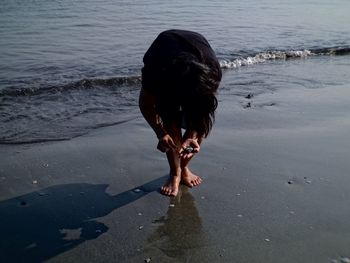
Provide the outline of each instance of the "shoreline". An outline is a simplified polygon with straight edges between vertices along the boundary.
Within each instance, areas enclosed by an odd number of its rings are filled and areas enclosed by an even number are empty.
[[[151,130],[141,117],[116,126],[103,128],[72,140],[29,145],[2,145],[0,149],[0,211],[3,222],[1,226],[0,261],[28,259],[32,261],[65,262],[87,261],[92,262],[141,262],[149,258],[154,262],[251,262],[295,262],[328,262],[350,256],[349,244],[350,240],[349,177],[350,142],[347,133],[350,129],[350,86],[346,84],[326,89],[311,90],[303,88],[280,90],[276,92],[257,95],[251,99],[231,96],[229,101],[222,93],[214,128],[208,139],[204,141],[201,151],[192,163],[193,171],[203,178],[203,184],[192,189],[182,186],[178,198],[166,198],[159,193],[159,187],[166,181],[168,170],[165,156],[155,150],[156,140]],[[252,108],[242,107],[250,101]]]

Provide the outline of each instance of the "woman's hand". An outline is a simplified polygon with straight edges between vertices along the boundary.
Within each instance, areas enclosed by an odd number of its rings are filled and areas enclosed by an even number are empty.
[[[197,140],[198,139],[187,138],[183,143],[179,153],[182,158],[187,159],[192,158],[194,154],[199,152],[200,148],[200,146]]]
[[[177,147],[173,140],[169,134],[167,134],[159,138],[159,141],[157,147],[157,149],[161,151],[162,152],[166,152],[170,150],[176,151],[177,149]]]

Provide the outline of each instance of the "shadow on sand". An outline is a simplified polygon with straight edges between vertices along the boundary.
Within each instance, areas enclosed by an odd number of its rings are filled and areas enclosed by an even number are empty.
[[[149,236],[145,248],[146,254],[157,262],[190,262],[195,261],[195,254],[207,245],[207,239],[202,229],[202,222],[198,212],[194,198],[189,191],[188,187],[181,185],[179,193],[176,197],[171,198],[171,203],[166,214],[153,222],[154,224],[158,225],[157,229]]]
[[[87,240],[95,239],[102,234],[108,231],[108,227],[95,219],[105,216],[113,211],[138,199],[152,192],[157,191],[168,177],[164,176],[114,196],[110,195],[106,192],[107,184],[77,184],[57,185],[11,199],[0,202],[0,262],[41,262],[73,248]]]

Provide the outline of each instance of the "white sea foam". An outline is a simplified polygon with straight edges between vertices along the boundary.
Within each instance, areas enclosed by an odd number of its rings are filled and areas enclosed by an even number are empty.
[[[292,50],[290,51],[270,51],[262,53],[259,53],[254,56],[249,56],[245,58],[239,58],[231,60],[227,59],[220,60],[220,64],[221,68],[238,68],[244,66],[261,63],[265,62],[269,60],[283,59],[292,58],[301,58],[313,55],[315,55],[315,54],[308,50]]]

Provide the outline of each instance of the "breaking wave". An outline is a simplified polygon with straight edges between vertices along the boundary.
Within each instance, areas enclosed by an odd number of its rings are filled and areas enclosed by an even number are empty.
[[[319,48],[307,50],[308,49],[302,50],[278,51],[268,51],[251,55],[252,56],[233,58],[235,59],[224,59],[220,60],[220,66],[225,69],[234,68],[256,64],[263,63],[270,60],[283,60],[297,58],[303,58],[311,56],[324,55],[346,55],[350,54],[350,47],[332,47],[330,48]]]
[[[141,76],[128,76],[126,77],[118,77],[106,79],[84,79],[74,82],[69,83],[62,85],[55,85],[37,84],[36,86],[32,86],[31,83],[23,83],[22,86],[24,87],[8,87],[0,91],[0,96],[23,96],[38,95],[46,93],[49,94],[74,90],[83,90],[92,89],[98,87],[103,87],[107,88],[109,87],[113,87],[117,88],[121,86],[133,86],[141,84]]]

